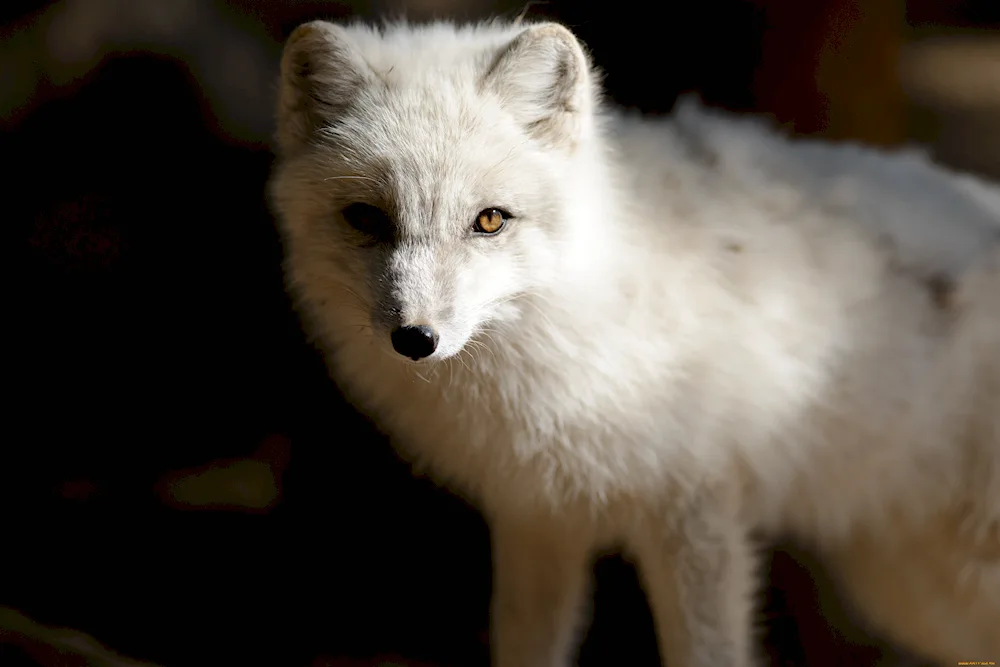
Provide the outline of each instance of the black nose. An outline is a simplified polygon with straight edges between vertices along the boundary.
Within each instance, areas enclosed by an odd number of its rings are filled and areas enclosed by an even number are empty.
[[[395,329],[391,334],[391,341],[395,350],[400,354],[416,361],[428,357],[435,351],[439,339],[437,334],[431,327],[423,325],[405,326]]]

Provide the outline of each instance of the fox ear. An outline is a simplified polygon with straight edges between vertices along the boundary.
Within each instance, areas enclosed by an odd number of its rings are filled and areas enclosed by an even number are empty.
[[[548,22],[529,26],[503,48],[493,61],[482,81],[483,87],[499,95],[503,104],[538,138],[557,144],[574,144],[591,120],[594,93],[590,63],[579,41],[568,29],[556,23]]]
[[[292,152],[308,142],[318,128],[329,122],[350,105],[358,93],[373,80],[374,74],[351,42],[348,32],[341,26],[323,21],[314,21],[298,26],[292,33],[285,44],[281,62],[281,76],[277,124],[278,149],[284,153]]]

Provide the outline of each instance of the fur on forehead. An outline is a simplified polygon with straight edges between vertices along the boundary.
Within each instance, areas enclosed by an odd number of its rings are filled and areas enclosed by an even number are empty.
[[[531,24],[515,25],[496,20],[491,22],[461,24],[445,21],[417,24],[399,21],[376,24],[356,22],[342,25],[344,35],[358,51],[373,71],[391,82],[424,81],[443,72],[454,75],[456,80],[464,77],[469,79],[482,72],[496,53]]]
[[[278,152],[289,155],[336,137],[329,134],[360,109],[384,108],[398,114],[403,107],[438,107],[437,111],[457,113],[496,105],[516,121],[527,135],[545,143],[572,149],[590,126],[596,88],[589,60],[578,40],[565,28],[555,23],[513,24],[500,22],[460,25],[444,22],[416,25],[399,22],[376,26],[362,24],[340,25],[318,20],[299,26],[289,38],[283,53],[278,118]]]

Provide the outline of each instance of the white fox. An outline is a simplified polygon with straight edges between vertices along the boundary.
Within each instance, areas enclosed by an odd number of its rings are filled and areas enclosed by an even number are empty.
[[[339,25],[316,21],[296,28],[284,49],[278,119],[278,154],[271,192],[285,241],[287,281],[308,329],[327,354],[332,373],[347,395],[393,437],[404,455],[480,507],[490,524],[494,550],[493,663],[499,667],[564,667],[571,663],[584,619],[591,556],[596,548],[620,543],[636,559],[654,614],[662,656],[670,666],[741,667],[757,663],[751,609],[756,577],[752,534],[789,534],[818,550],[869,622],[905,647],[942,662],[1000,659],[1000,190],[935,166],[921,155],[786,139],[763,124],[683,103],[671,119],[651,120],[607,110],[590,60],[572,32],[555,23]]]

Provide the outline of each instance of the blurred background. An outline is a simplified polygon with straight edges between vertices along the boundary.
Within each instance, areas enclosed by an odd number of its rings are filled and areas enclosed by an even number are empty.
[[[563,20],[589,45],[613,101],[651,113],[669,112],[679,94],[694,90],[711,105],[770,115],[792,133],[880,145],[923,144],[946,165],[1000,177],[1000,4],[995,0],[711,0],[658,3],[508,2],[480,0],[394,0],[363,2],[216,0],[5,0],[0,6],[0,149],[4,164],[2,228],[7,267],[6,434],[0,456],[0,665],[331,667],[335,665],[486,666],[490,574],[488,534],[477,513],[427,481],[414,479],[365,419],[345,405],[301,332],[281,283],[279,243],[265,199],[277,64],[282,42],[297,24],[314,18],[395,15],[472,19],[494,14]],[[866,633],[839,604],[806,553],[775,547],[762,574],[761,641],[775,665],[914,665]],[[584,667],[658,664],[649,613],[628,563],[611,553],[598,563],[596,617],[580,656]]]

